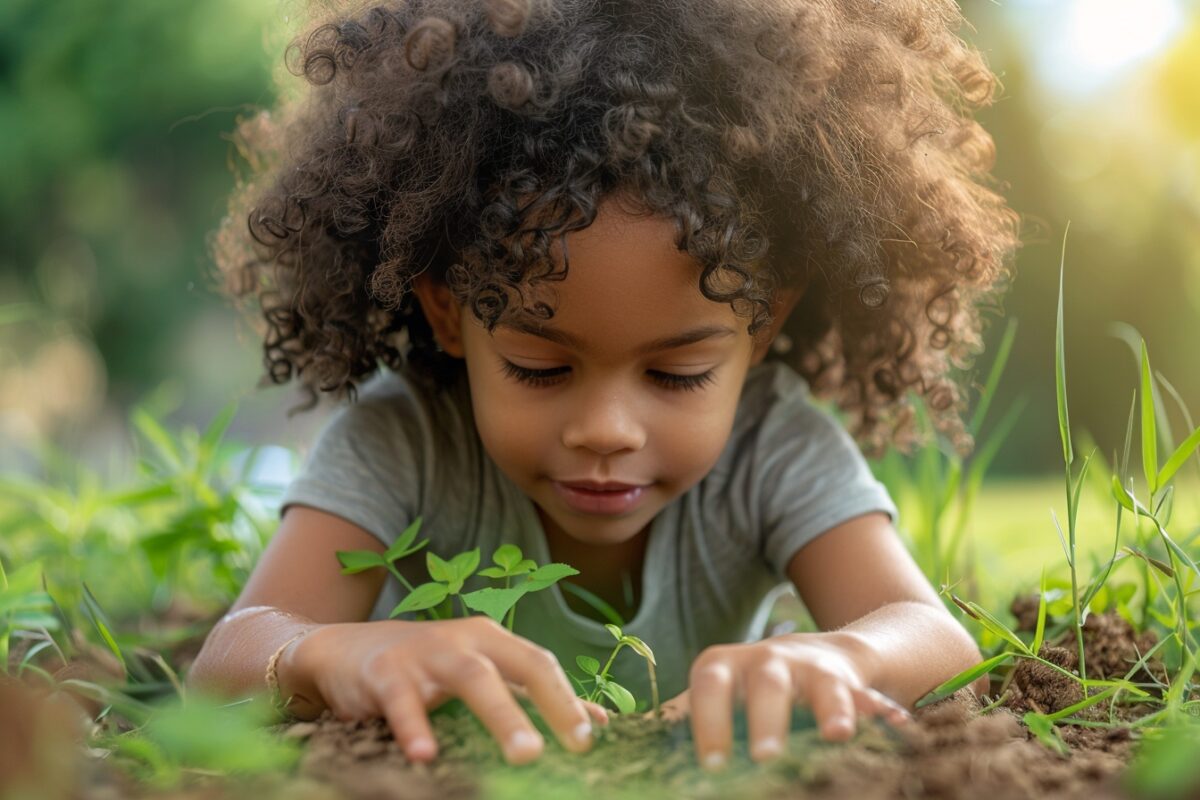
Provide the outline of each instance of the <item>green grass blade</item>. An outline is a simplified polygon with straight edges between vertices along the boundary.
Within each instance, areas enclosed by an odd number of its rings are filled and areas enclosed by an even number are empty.
[[[1193,453],[1200,449],[1200,427],[1197,427],[1192,433],[1175,451],[1167,460],[1157,477],[1158,486],[1162,486],[1169,482]]]
[[[969,428],[972,434],[976,435],[982,427],[1000,379],[1004,370],[1011,352],[1017,328],[1017,319],[1009,318],[987,378],[977,407],[972,417]]]
[[[966,601],[965,605],[974,612],[977,620],[994,634],[1014,645],[1020,652],[1033,655],[1028,646],[1009,628],[993,615],[981,606],[971,601]]]
[[[1070,435],[1066,383],[1064,335],[1064,322],[1063,303],[1066,237],[1069,226],[1069,222],[1063,236],[1062,259],[1060,263],[1060,280],[1057,311],[1055,365],[1056,395],[1060,436],[1063,444],[1064,462],[1069,466],[1073,461],[1073,452]]]
[[[920,699],[914,704],[914,708],[920,708],[945,698],[984,675],[990,673],[993,669],[1012,658],[1014,654],[1009,650],[998,655],[988,659],[966,670],[941,684]]]
[[[134,426],[153,447],[164,461],[169,470],[173,473],[184,472],[180,453],[174,441],[169,434],[152,415],[142,408],[135,408],[131,413],[131,420]]]
[[[1044,637],[1046,616],[1046,575],[1045,566],[1043,565],[1040,585],[1038,615],[1037,619],[1034,639],[1031,648],[1032,652],[1036,653],[1040,652]]]
[[[1156,448],[1157,444],[1153,392],[1153,382],[1145,340],[1141,344],[1141,427],[1143,470],[1151,495],[1158,490],[1158,469]]]

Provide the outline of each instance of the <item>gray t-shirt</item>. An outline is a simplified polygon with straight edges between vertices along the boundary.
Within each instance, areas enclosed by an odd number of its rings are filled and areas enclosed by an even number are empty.
[[[624,631],[643,639],[655,653],[660,697],[665,700],[686,689],[690,662],[708,645],[761,639],[767,601],[774,600],[791,557],[810,540],[851,517],[880,509],[896,520],[897,511],[885,488],[873,476],[855,443],[833,416],[812,403],[805,380],[779,361],[752,366],[741,396],[729,441],[713,469],[696,485],[668,505],[652,521],[646,547],[639,607]],[[484,567],[499,544],[512,542],[539,564],[549,563],[548,547],[534,504],[496,466],[476,433],[466,377],[441,393],[402,373],[383,370],[362,385],[357,402],[337,409],[323,426],[299,474],[286,491],[281,507],[296,503],[327,511],[358,525],[389,546],[417,515],[424,517],[420,538],[430,539],[427,549],[445,558],[479,546]],[[565,668],[579,676],[575,655],[589,655],[605,663],[615,642],[603,624],[570,610],[558,585],[525,596],[516,606],[514,632],[556,652]],[[645,661],[624,647],[612,666],[613,677],[648,703],[650,686]],[[370,619],[385,619],[406,592],[398,581],[388,577]],[[428,581],[423,551],[405,561],[401,573],[415,585]],[[476,575],[465,584],[464,592],[499,584]]]

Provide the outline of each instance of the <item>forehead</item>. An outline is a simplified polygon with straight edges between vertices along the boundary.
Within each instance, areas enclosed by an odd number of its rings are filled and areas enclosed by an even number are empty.
[[[691,255],[676,246],[676,225],[673,219],[633,211],[609,199],[600,204],[595,221],[587,228],[569,233],[555,243],[552,253],[559,267],[567,255],[568,273],[563,281],[536,282],[529,292],[532,300],[547,302],[556,314],[545,322],[525,316],[521,326],[537,325],[566,332],[593,349],[611,351],[636,351],[648,341],[665,338],[699,326],[724,326],[743,332],[747,322],[738,318],[727,302],[709,301],[700,291],[701,264]]]

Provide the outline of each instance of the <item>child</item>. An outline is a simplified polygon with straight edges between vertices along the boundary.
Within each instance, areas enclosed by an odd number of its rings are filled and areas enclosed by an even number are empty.
[[[734,704],[745,704],[752,758],[779,755],[795,703],[811,706],[825,738],[848,739],[860,713],[902,724],[917,697],[981,659],[972,639],[946,610],[897,537],[894,506],[837,420],[812,404],[808,388],[839,403],[859,441],[873,452],[914,441],[910,389],[959,448],[971,447],[960,417],[965,398],[946,373],[980,351],[978,306],[1000,290],[1016,242],[1016,217],[986,184],[993,145],[966,111],[989,102],[996,81],[976,53],[956,38],[957,7],[941,0],[408,0],[339,14],[289,47],[287,64],[313,87],[241,126],[240,143],[259,176],[239,189],[214,249],[231,295],[254,300],[264,320],[268,377],[355,400],[330,418],[284,500],[282,524],[230,614],[215,627],[188,677],[193,684],[232,693],[272,687],[305,719],[329,708],[342,719],[384,716],[409,759],[436,757],[427,711],[459,696],[519,763],[536,758],[545,744],[512,693],[528,694],[565,748],[586,751],[596,709],[577,700],[557,658],[606,657],[614,643],[591,606],[557,586],[521,600],[512,633],[482,617],[431,621],[387,618],[402,589],[380,570],[342,576],[335,550],[385,549],[418,515],[437,555],[515,542],[536,562],[564,561],[581,571],[571,581],[607,601],[656,652],[662,695],[689,712],[699,759],[716,768],[730,755]],[[757,611],[774,586],[791,580],[821,631],[759,639]],[[648,697],[645,663],[631,653],[613,664],[618,681]],[[397,564],[411,583],[426,581],[422,551]]]

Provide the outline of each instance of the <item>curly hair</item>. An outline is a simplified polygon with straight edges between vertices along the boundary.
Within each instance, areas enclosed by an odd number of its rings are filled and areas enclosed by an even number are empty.
[[[966,369],[981,350],[981,313],[1007,288],[1020,219],[1005,203],[991,177],[994,143],[970,114],[991,102],[999,84],[978,53],[955,34],[962,17],[952,0],[408,0],[344,10],[315,21],[284,53],[287,73],[308,83],[269,109],[239,121],[233,138],[252,171],[240,180],[211,245],[224,293],[261,316],[266,383],[300,379],[314,405],[318,391],[343,396],[382,364],[446,381],[462,364],[439,352],[410,286],[427,269],[490,329],[513,314],[554,315],[546,304],[524,304],[532,282],[563,279],[549,256],[554,239],[593,222],[599,201],[614,191],[629,191],[648,212],[675,219],[678,247],[697,259],[699,291],[747,318],[751,335],[771,322],[771,294],[779,287],[808,285],[769,357],[788,361],[820,396],[838,403],[861,447],[876,455],[892,445],[907,451],[918,439],[913,397],[962,453],[973,446],[962,420],[967,394],[950,369]]]

